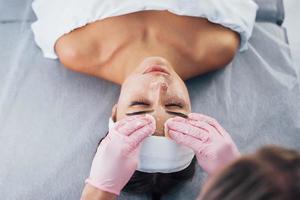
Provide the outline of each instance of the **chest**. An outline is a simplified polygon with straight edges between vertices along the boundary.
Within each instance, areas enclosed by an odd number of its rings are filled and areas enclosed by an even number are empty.
[[[114,17],[99,21],[93,24],[94,32],[94,38],[101,51],[101,60],[106,63],[109,60],[115,59],[115,63],[118,59],[122,59],[122,54],[127,57],[130,52],[132,58],[149,54],[158,54],[162,56],[173,57],[188,57],[189,59],[198,57],[196,53],[200,51],[201,45],[199,45],[201,36],[209,29],[210,24],[205,19],[199,18],[180,16],[164,11],[144,11],[116,17]]]
[[[207,51],[212,49],[207,46],[216,46],[209,43],[214,42],[216,30],[220,28],[219,25],[212,24],[205,19],[185,16],[179,16],[166,11],[144,11],[140,12],[109,18],[95,22],[85,27],[84,37],[89,37],[90,42],[96,47],[97,57],[97,76],[113,82],[119,83],[123,81],[127,75],[136,68],[146,57],[157,56],[167,59],[171,64],[174,69],[183,79],[187,79],[203,72],[203,60],[206,60]]]

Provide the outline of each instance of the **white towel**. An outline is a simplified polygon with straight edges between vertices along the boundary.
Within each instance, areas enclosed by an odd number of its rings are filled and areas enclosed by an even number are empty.
[[[32,3],[32,7],[37,17],[37,21],[32,24],[32,28],[37,45],[41,48],[45,57],[55,59],[57,58],[54,48],[55,43],[61,36],[87,24],[109,17],[121,15],[146,10],[166,10],[175,14],[180,15],[206,18],[210,21],[231,29],[239,33],[241,40],[240,51],[247,49],[247,43],[251,35],[255,21],[256,13],[258,6],[251,0],[163,0],[153,0],[149,1],[145,0],[63,0],[36,0]]]

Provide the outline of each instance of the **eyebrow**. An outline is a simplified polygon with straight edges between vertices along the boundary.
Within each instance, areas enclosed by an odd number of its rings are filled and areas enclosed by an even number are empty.
[[[139,111],[130,113],[126,113],[127,116],[138,115],[150,113],[151,113],[155,110],[145,110],[143,111]],[[188,117],[187,115],[183,113],[170,111],[167,111],[165,112],[171,115],[179,116],[184,118],[188,118]]]

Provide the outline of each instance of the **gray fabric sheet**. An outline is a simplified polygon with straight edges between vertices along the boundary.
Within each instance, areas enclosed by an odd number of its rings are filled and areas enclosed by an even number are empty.
[[[70,200],[79,199],[84,184],[84,180],[88,175],[92,159],[99,140],[106,134],[108,118],[113,104],[117,99],[119,87],[105,81],[70,71],[66,69],[57,61],[44,59],[40,51],[35,45],[30,27],[30,22],[24,22],[0,23],[0,189],[1,199],[8,200],[32,200],[36,199],[53,200]],[[265,144],[278,144],[300,150],[300,98],[299,79],[296,68],[292,66],[289,47],[286,42],[285,31],[279,26],[269,23],[257,23],[250,44],[250,49],[246,52],[237,54],[234,60],[225,69],[196,78],[187,82],[192,101],[193,111],[213,116],[230,132],[242,153],[250,152]],[[179,187],[163,199],[170,200],[178,200],[195,199],[205,176],[201,169],[197,166],[196,174],[192,181]],[[122,194],[119,199],[123,200],[148,199],[148,197]]]
[[[31,21],[35,20],[35,16],[32,11],[31,13],[31,8],[30,8],[32,0],[0,0],[0,20],[5,21],[13,21],[20,20]],[[270,22],[274,22],[280,24],[283,22],[284,16],[283,0],[255,0],[255,1],[259,6],[259,8],[257,16],[257,20],[262,21]]]
[[[280,26],[283,22],[285,17],[285,12],[283,4],[283,0],[255,0],[255,2],[259,5],[259,9],[257,13],[257,20],[259,21],[263,21],[276,23]]]

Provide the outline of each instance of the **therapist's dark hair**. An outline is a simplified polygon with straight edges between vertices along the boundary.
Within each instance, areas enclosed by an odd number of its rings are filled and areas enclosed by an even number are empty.
[[[261,149],[252,155],[243,157],[236,161],[214,176],[203,189],[201,196],[198,200],[233,200],[237,199],[248,200],[300,200],[300,156],[299,152],[276,146],[268,146]]]
[[[168,173],[148,173],[137,171],[135,172],[129,181],[125,186],[122,191],[129,193],[138,194],[144,194],[151,195],[152,200],[160,200],[162,196],[169,193],[178,185],[188,181],[194,176],[195,172],[195,168],[196,158],[194,157],[192,161],[188,167],[178,172]],[[103,138],[99,141],[98,146],[99,146]]]

